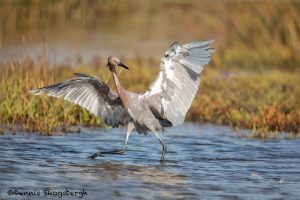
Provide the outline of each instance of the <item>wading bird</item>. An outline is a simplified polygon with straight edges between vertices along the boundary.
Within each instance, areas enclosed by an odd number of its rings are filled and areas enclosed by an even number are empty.
[[[199,76],[204,67],[209,61],[213,50],[210,45],[214,41],[198,41],[183,45],[176,42],[172,44],[161,59],[160,67],[160,71],[156,79],[144,94],[138,94],[126,91],[121,85],[117,74],[116,67],[118,66],[129,69],[126,65],[121,62],[117,57],[112,56],[108,58],[107,66],[112,74],[117,92],[117,94],[112,91],[101,79],[87,75],[76,73],[74,78],[58,83],[30,91],[37,95],[43,93],[47,94],[54,97],[62,97],[66,100],[83,107],[104,121],[108,126],[117,127],[125,125],[128,126],[126,138],[122,149],[110,151],[97,152],[89,157],[93,159],[103,154],[123,154],[129,137],[134,127],[139,134],[145,134],[149,131],[155,134],[162,146],[162,151],[161,160],[165,160],[166,149],[166,145],[159,136],[158,131],[162,131],[167,127],[176,126],[182,124],[194,98],[198,89],[200,80]]]

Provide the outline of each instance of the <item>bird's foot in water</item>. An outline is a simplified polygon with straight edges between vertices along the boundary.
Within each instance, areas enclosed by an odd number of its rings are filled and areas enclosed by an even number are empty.
[[[118,149],[120,150],[105,151],[99,151],[95,153],[88,157],[90,159],[94,159],[99,156],[103,156],[105,154],[124,154],[124,150],[122,149]]]
[[[99,156],[104,156],[100,154],[102,153],[101,152],[97,152],[88,157],[90,159],[94,159]]]

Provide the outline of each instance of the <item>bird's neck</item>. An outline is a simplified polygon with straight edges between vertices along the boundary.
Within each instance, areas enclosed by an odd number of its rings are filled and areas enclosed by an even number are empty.
[[[126,92],[123,87],[122,87],[120,82],[115,68],[112,69],[112,74],[114,81],[117,91],[126,110],[128,110],[128,106],[129,104]]]

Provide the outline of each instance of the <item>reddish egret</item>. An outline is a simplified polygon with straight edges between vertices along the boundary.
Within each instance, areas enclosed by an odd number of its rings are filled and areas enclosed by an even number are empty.
[[[76,73],[74,78],[58,83],[30,91],[37,95],[43,93],[56,97],[62,97],[66,100],[83,107],[104,121],[108,126],[117,127],[127,125],[127,133],[123,148],[118,150],[97,152],[89,157],[93,159],[103,154],[123,154],[129,137],[134,127],[139,134],[145,134],[149,131],[155,134],[162,146],[161,160],[165,160],[166,149],[166,145],[159,136],[158,131],[163,131],[166,127],[177,126],[183,123],[186,114],[189,109],[198,89],[200,80],[199,76],[204,67],[209,61],[213,50],[211,46],[212,41],[199,41],[181,45],[177,42],[172,44],[161,59],[160,67],[160,71],[156,79],[144,94],[138,94],[126,91],[122,86],[118,78],[116,67],[118,66],[129,69],[126,65],[121,62],[117,57],[112,56],[108,58],[107,66],[112,74],[117,93],[115,93],[100,79],[87,75]]]

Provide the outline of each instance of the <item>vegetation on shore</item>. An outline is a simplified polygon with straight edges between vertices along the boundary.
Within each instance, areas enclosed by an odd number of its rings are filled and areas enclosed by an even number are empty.
[[[278,69],[242,69],[236,68],[226,69],[219,69],[214,66],[207,66],[202,75],[200,89],[186,119],[198,122],[206,122],[231,126],[237,128],[246,128],[254,130],[253,137],[266,138],[271,131],[279,132],[283,131],[290,132],[300,135],[300,80],[298,71],[289,71]],[[105,66],[105,61],[98,61],[97,65],[91,66],[82,65],[75,68],[64,66],[49,67],[45,59],[41,59],[39,63],[29,60],[21,62],[11,62],[0,66],[3,71],[0,75],[1,79],[0,98],[0,123],[14,129],[19,125],[22,130],[49,134],[58,130],[67,131],[71,125],[102,126],[102,122],[86,110],[60,99],[49,97],[45,95],[35,96],[27,92],[31,89],[54,83],[72,77],[73,72],[87,73],[99,77],[114,88],[110,73]],[[145,91],[154,79],[159,69],[158,63],[151,60],[137,58],[123,61],[130,67],[130,71],[119,71],[122,85],[130,91],[139,92]]]

